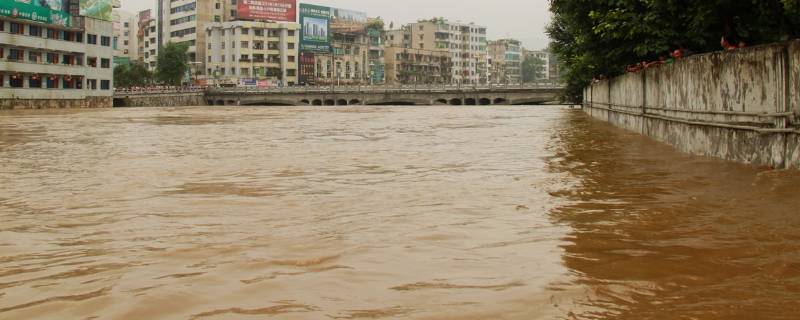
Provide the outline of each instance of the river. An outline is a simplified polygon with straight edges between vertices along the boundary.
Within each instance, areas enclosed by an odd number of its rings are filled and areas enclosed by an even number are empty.
[[[2,112],[0,125],[0,319],[658,319],[798,319],[800,309],[800,173],[777,171],[686,155],[647,138],[615,128],[564,107],[497,107],[165,108]]]

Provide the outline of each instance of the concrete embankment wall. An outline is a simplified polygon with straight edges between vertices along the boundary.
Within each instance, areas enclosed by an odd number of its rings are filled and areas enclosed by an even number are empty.
[[[193,106],[206,106],[207,103],[204,92],[198,92],[196,93],[170,94],[134,95],[114,99],[114,107],[170,107]]]
[[[0,110],[36,109],[54,109],[77,108],[112,108],[112,97],[87,97],[79,99],[6,99],[0,98]]]
[[[672,145],[688,153],[777,168],[800,168],[800,41],[693,56],[674,63],[593,83],[584,90],[584,111],[593,117],[626,129],[636,131]]]

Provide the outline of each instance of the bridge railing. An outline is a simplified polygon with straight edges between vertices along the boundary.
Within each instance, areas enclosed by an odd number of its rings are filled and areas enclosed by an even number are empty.
[[[521,90],[544,89],[560,89],[564,87],[560,83],[548,82],[540,82],[536,83],[514,84],[449,85],[375,85],[307,86],[277,87],[159,87],[115,89],[115,96],[134,95],[175,94],[182,94],[206,92],[211,93],[292,93],[355,93],[412,92],[430,92],[463,91],[463,92],[493,90]]]

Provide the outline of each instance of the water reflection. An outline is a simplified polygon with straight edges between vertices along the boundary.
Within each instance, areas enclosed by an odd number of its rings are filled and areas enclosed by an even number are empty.
[[[757,170],[751,167],[683,155],[670,148],[634,134],[573,114],[563,122],[552,148],[557,154],[548,163],[555,173],[566,173],[575,178],[571,185],[552,192],[553,196],[569,200],[569,204],[552,210],[552,218],[572,226],[562,262],[574,272],[576,283],[588,287],[588,294],[578,303],[589,310],[574,314],[579,319],[797,319],[800,315],[800,199],[800,176],[797,172]]]

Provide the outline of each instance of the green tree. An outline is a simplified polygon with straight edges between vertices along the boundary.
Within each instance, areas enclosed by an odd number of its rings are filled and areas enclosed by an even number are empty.
[[[724,36],[734,41],[743,41],[750,45],[767,43],[796,37],[800,31],[800,0],[623,0],[610,1],[594,0],[550,0],[550,9],[554,17],[547,31],[552,40],[551,48],[567,71],[564,76],[567,87],[565,94],[569,100],[579,101],[583,88],[596,76],[615,76],[624,72],[626,66],[639,62],[655,60],[678,48],[687,48],[699,53],[720,50],[720,39]]]
[[[188,69],[188,58],[187,54],[188,46],[184,43],[177,43],[169,42],[161,49],[157,58],[157,76],[158,80],[165,84],[172,85],[181,85]]]
[[[153,80],[153,74],[149,71],[144,63],[139,61],[134,61],[128,68],[129,81],[131,86],[145,86],[151,84]]]
[[[530,82],[542,79],[544,78],[545,65],[546,63],[543,59],[536,57],[530,56],[526,57],[521,66],[522,78],[523,82]]]
[[[113,69],[113,78],[115,87],[120,88],[126,88],[130,87],[130,74],[128,65],[119,65]]]

